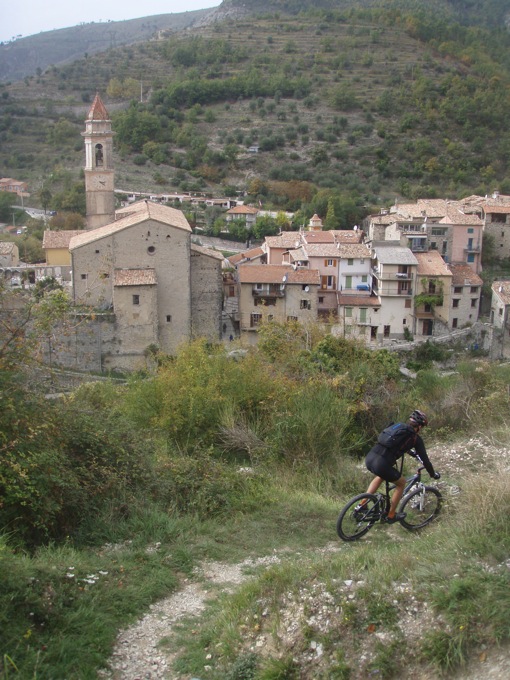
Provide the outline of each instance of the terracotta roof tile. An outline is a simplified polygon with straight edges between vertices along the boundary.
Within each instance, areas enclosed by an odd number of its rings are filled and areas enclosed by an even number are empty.
[[[157,282],[156,277],[156,273],[154,269],[119,269],[114,271],[114,286],[129,286],[152,285],[156,285]]]
[[[483,284],[481,277],[474,272],[468,264],[450,264],[449,267],[453,275],[452,281],[452,285],[457,286],[469,285],[480,286]]]
[[[348,295],[337,293],[337,301],[338,305],[343,306],[351,306],[380,307],[381,303],[379,299],[374,296]]]
[[[100,121],[98,120],[106,121],[110,120],[109,115],[98,93],[96,93],[94,100],[87,116],[87,120],[93,120]]]
[[[57,231],[49,230],[45,230],[43,236],[43,243],[42,245],[43,249],[60,248],[69,248],[70,241],[73,237],[85,234],[85,230],[63,230]]]
[[[434,250],[430,250],[429,252],[423,253],[416,253],[414,254],[418,262],[417,274],[424,276],[452,276],[452,273],[438,251]]]
[[[305,284],[320,285],[320,276],[318,270],[300,269],[295,270],[292,266],[282,265],[241,265],[239,268],[239,279],[240,283],[266,283],[283,284],[283,276],[287,276],[285,284]]]
[[[12,253],[13,250],[15,245],[14,242],[10,242],[4,241],[0,243],[0,254],[2,255],[6,255]]]
[[[494,294],[496,294],[505,305],[510,305],[510,281],[494,281],[492,285],[492,290]]]
[[[68,248],[71,250],[119,232],[126,228],[150,219],[190,232],[191,228],[183,213],[179,210],[148,201],[142,200],[132,205],[128,214],[122,213],[123,217],[110,224],[90,231],[82,232],[71,240]]]
[[[367,246],[361,243],[357,244],[353,243],[354,244],[340,244],[338,251],[340,258],[348,258],[371,259],[371,252]]]

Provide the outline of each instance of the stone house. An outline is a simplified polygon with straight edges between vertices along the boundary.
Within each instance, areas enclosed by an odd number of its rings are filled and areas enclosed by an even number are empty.
[[[510,335],[510,281],[495,281],[492,285],[492,295],[490,320],[494,327],[500,330],[504,330],[504,335]]]
[[[478,319],[482,289],[483,282],[479,275],[475,273],[469,265],[465,264],[453,264],[448,266],[452,274],[449,328],[453,330],[471,325]]]
[[[250,229],[255,224],[259,210],[254,207],[242,205],[238,205],[226,211],[226,222],[239,222],[243,223],[246,229]]]
[[[13,242],[4,241],[0,241],[0,267],[4,267],[6,268],[13,267],[17,267],[19,264],[19,250],[17,245]]]
[[[510,196],[498,196],[483,204],[482,208],[484,223],[484,231],[492,236],[494,240],[495,257],[501,259],[510,257]]]
[[[282,322],[293,320],[303,323],[317,320],[317,296],[320,284],[320,276],[318,270],[296,269],[289,265],[245,265],[240,266],[238,270],[239,287],[240,331],[241,341],[251,345],[256,344],[258,327],[265,321],[275,321]]]
[[[156,346],[166,353],[173,355],[182,343],[194,337],[205,337],[211,341],[219,341],[222,301],[222,254],[191,244],[191,228],[181,211],[146,201],[141,201],[117,212],[116,222],[73,236],[69,245],[72,259],[73,279],[73,298],[76,305],[87,305],[99,310],[113,312],[115,321],[113,335],[117,349],[102,361],[102,367],[132,369],[139,365],[148,347]]]

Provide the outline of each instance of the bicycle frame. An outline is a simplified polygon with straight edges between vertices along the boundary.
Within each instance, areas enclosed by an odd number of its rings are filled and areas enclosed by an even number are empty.
[[[424,486],[421,481],[421,472],[426,468],[422,465],[417,469],[416,473],[407,478],[405,487],[402,496],[404,498],[414,486],[420,487]],[[388,513],[390,506],[390,492],[397,487],[395,484],[391,483],[386,480],[385,483],[385,494],[379,494],[384,497],[385,508],[384,508],[386,513]],[[404,461],[404,455],[402,458],[399,471],[401,476],[402,476]],[[421,464],[423,462],[415,452],[412,457],[416,458]]]

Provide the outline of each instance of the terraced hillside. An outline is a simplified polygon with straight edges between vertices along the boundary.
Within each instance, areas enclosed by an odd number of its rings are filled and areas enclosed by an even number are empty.
[[[505,122],[510,99],[509,42],[508,32],[439,23],[430,15],[375,8],[340,11],[310,10],[296,14],[273,13],[207,23],[200,28],[134,45],[115,48],[0,88],[0,173],[31,181],[31,188],[78,177],[83,163],[81,132],[88,105],[96,91],[100,91],[115,123],[117,151],[117,187],[139,190],[200,190],[220,193],[248,189],[285,207],[297,209],[307,191],[334,189],[353,196],[358,205],[368,206],[400,196],[458,195],[475,192],[510,191],[510,175],[507,162],[510,139]]]

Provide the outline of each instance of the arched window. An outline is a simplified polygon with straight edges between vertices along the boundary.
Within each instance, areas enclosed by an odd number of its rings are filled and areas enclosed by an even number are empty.
[[[103,166],[103,147],[100,143],[95,146],[95,163],[96,167],[100,167]]]

